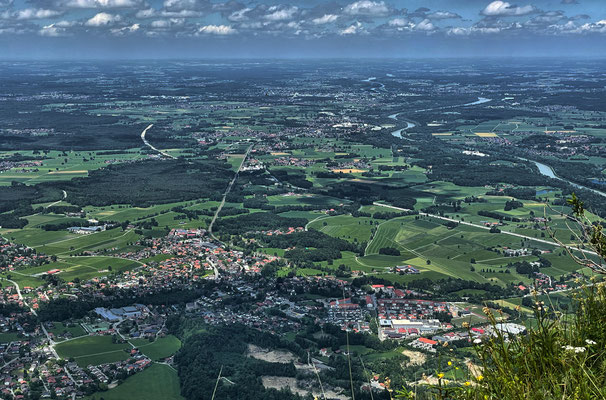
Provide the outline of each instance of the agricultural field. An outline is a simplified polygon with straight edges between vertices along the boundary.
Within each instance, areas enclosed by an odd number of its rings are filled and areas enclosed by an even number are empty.
[[[73,358],[79,366],[85,367],[88,365],[96,365],[128,359],[129,354],[126,350],[131,348],[130,343],[112,343],[112,336],[84,336],[84,337],[62,342],[55,346],[57,353],[63,358],[68,359]]]
[[[157,338],[154,342],[149,343],[136,344],[137,347],[142,353],[148,357],[153,360],[158,360],[166,358],[172,355],[178,351],[181,346],[181,341],[176,337],[170,334],[169,336]],[[132,340],[131,343],[135,344]]]
[[[110,400],[120,400],[124,399],[143,400],[182,400],[184,399],[180,394],[179,380],[176,371],[170,366],[159,364],[154,364],[141,372],[128,378],[120,385],[105,392],[98,393],[88,397],[87,400],[99,400],[103,399]]]

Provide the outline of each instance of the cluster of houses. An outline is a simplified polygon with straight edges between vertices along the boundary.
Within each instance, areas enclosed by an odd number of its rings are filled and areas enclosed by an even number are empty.
[[[43,254],[39,254],[33,249],[21,244],[14,243],[0,237],[0,271],[2,272],[13,271],[21,267],[39,266],[50,262],[50,258]]]

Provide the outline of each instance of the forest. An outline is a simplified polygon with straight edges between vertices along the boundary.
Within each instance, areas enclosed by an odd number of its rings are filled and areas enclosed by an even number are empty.
[[[81,178],[75,178],[67,182],[55,182],[47,184],[66,190],[69,194],[71,203],[81,206],[91,205],[96,206],[104,206],[116,204],[126,204],[136,207],[148,207],[156,204],[176,202],[205,198],[218,198],[233,176],[230,166],[225,161],[207,159],[190,162],[179,160],[149,160],[135,163],[111,165],[105,168],[89,172],[89,177]]]
[[[298,400],[303,398],[288,391],[264,388],[260,376],[272,376],[295,377],[297,372],[293,363],[268,362],[246,356],[248,344],[254,344],[261,347],[272,349],[279,348],[285,345],[278,337],[267,333],[250,329],[243,326],[209,326],[197,333],[193,334],[186,339],[182,348],[175,356],[174,360],[181,380],[181,393],[187,400],[208,400],[215,398],[225,400]],[[214,397],[213,394],[217,381],[218,385]],[[219,373],[226,379],[218,379]]]

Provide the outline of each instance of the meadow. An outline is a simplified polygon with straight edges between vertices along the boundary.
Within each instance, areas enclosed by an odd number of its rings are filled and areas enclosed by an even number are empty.
[[[116,387],[104,392],[100,392],[88,397],[87,400],[121,400],[125,399],[134,400],[181,400],[185,399],[180,395],[180,390],[179,379],[176,372],[172,367],[161,364],[154,364],[144,370],[126,379],[123,383]]]

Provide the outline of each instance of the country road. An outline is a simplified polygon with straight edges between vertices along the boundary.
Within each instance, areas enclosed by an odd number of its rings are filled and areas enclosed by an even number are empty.
[[[419,215],[424,216],[430,217],[473,227],[485,230],[491,230],[488,227],[481,225],[455,219],[427,213],[419,212]],[[517,237],[524,239],[541,243],[557,247],[565,247],[557,243],[543,239],[536,238],[512,232],[501,230],[500,234],[504,234]],[[385,204],[378,202],[374,202],[373,205],[381,206],[397,210],[408,212],[412,211],[412,210]],[[569,246],[568,248],[572,250],[582,252],[586,254],[593,255],[598,255],[592,251]]]
[[[226,196],[228,195],[237,179],[239,173],[244,165],[247,158],[249,154],[254,146],[253,144],[249,146],[243,158],[241,163],[236,172],[233,178],[230,182],[223,196],[222,200],[213,217],[208,227],[208,232],[211,237],[215,240],[219,241],[221,240],[217,239],[212,230],[214,224],[226,201]]]
[[[151,149],[166,157],[174,159],[178,158],[164,151],[158,149],[151,144],[149,142],[146,138],[146,135],[147,131],[153,127],[152,123],[145,128],[141,134],[141,138],[145,145],[149,147]]]
[[[63,201],[67,198],[67,192],[64,190],[62,190],[63,194],[63,198],[59,200],[49,204],[46,206],[44,207],[47,208],[51,207]]]

